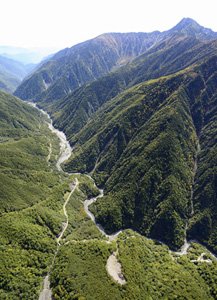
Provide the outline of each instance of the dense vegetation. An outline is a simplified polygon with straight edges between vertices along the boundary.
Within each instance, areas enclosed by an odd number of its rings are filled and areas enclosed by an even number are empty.
[[[126,231],[119,235],[117,242],[108,243],[101,241],[71,242],[64,246],[58,255],[51,278],[54,299],[84,299],[89,300],[94,299],[184,299],[216,299],[217,288],[215,271],[217,266],[216,261],[201,247],[193,243],[187,256],[181,256],[169,252],[167,247],[146,239],[131,231]],[[127,283],[123,286],[116,284],[108,274],[105,267],[108,258],[118,246],[118,259],[121,263],[122,267]],[[202,257],[211,260],[211,263],[205,262],[196,262],[202,253],[207,254]]]
[[[64,177],[59,177],[58,171],[51,171],[54,167],[55,157],[59,153],[58,145],[59,141],[51,133],[44,121],[44,117],[34,108],[13,97],[8,94],[1,92],[0,97],[0,129],[1,140],[0,149],[0,178],[1,182],[0,201],[0,254],[1,258],[0,267],[0,299],[36,299],[40,289],[42,278],[46,273],[54,253],[56,247],[55,236],[57,236],[61,228],[61,222],[64,218],[62,211],[62,207],[64,200],[64,194],[70,189]],[[52,154],[48,163],[47,159],[49,152],[49,140],[52,145]]]
[[[133,228],[143,234],[163,240],[172,248],[177,249],[182,245],[186,232],[186,223],[190,224],[186,233],[189,238],[196,238],[214,250],[216,246],[216,210],[214,209],[216,196],[215,187],[214,150],[203,149],[197,154],[197,148],[201,139],[201,147],[206,148],[214,138],[215,90],[215,80],[217,47],[216,40],[210,40],[216,34],[201,27],[192,20],[185,19],[168,32],[154,34],[159,42],[155,45],[151,44],[152,35],[128,35],[129,43],[122,43],[122,49],[116,48],[117,53],[125,53],[122,58],[134,56],[130,50],[133,45],[140,45],[140,38],[149,40],[144,53],[115,71],[110,72],[117,62],[113,63],[107,69],[108,75],[88,83],[81,71],[76,74],[84,78],[80,88],[76,89],[79,85],[66,88],[63,79],[53,82],[51,78],[60,67],[62,74],[65,74],[65,62],[75,70],[74,60],[84,63],[91,70],[96,59],[102,59],[102,52],[95,53],[100,41],[100,50],[108,46],[113,50],[114,40],[119,48],[121,38],[128,38],[124,35],[104,35],[61,52],[34,74],[38,79],[38,89],[32,78],[22,84],[17,92],[21,97],[26,89],[31,93],[30,85],[41,91],[25,97],[36,100],[51,113],[56,126],[65,132],[71,143],[75,147],[71,158],[65,166],[65,171],[84,172],[92,174],[98,185],[104,188],[106,195],[91,207],[98,222],[102,224],[109,233],[114,232],[121,228]],[[41,80],[59,91],[53,93],[49,87],[41,94],[45,88],[40,84]],[[193,185],[193,171],[195,159],[198,163],[198,171]],[[73,90],[63,97],[62,88]],[[109,53],[106,52],[107,62],[111,62]],[[209,168],[209,180],[205,172]],[[94,77],[103,76],[103,72]],[[90,56],[95,58],[90,61]],[[128,49],[127,55],[124,49]]]
[[[147,236],[151,236],[163,240],[171,247],[176,249],[182,245],[185,233],[185,226],[187,219],[191,217],[192,209],[191,196],[193,170],[199,135],[207,118],[208,104],[213,111],[216,103],[209,100],[215,97],[215,90],[213,86],[215,81],[216,55],[209,59],[174,75],[150,81],[136,85],[108,101],[94,114],[84,128],[70,140],[75,146],[71,159],[66,164],[66,170],[92,173],[98,185],[104,187],[105,197],[94,204],[92,210],[95,214],[97,222],[102,224],[109,233],[114,232],[121,228],[133,228]],[[66,133],[71,132],[72,137],[76,122],[73,122],[71,127],[66,128]],[[215,231],[215,222],[214,220],[210,227]],[[98,83],[94,82],[86,91],[87,91]],[[207,244],[207,241],[201,240],[199,232],[197,238]],[[215,214],[210,205],[208,211],[212,210],[211,215]],[[215,241],[209,245],[214,247]],[[83,95],[89,97],[88,93]],[[76,97],[71,99],[76,101]],[[202,168],[206,167],[203,163]],[[79,106],[78,110],[83,106]]]

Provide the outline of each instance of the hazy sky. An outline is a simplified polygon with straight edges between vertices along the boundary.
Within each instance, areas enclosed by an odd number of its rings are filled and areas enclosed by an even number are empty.
[[[1,9],[0,26],[1,30],[0,39],[0,46],[5,45],[26,47],[45,46],[57,47],[60,49],[65,48],[94,37],[102,33],[109,32],[150,32],[156,30],[162,31],[167,30],[174,26],[184,17],[189,17],[193,19],[203,26],[211,29],[217,32],[216,0],[197,1],[191,0],[184,0],[180,1],[172,0],[110,0],[51,0],[1,0]]]

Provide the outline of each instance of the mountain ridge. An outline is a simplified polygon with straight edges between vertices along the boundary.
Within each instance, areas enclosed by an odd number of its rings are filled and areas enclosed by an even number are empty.
[[[116,69],[130,61],[137,56],[151,48],[161,41],[178,32],[187,36],[197,37],[202,40],[208,40],[210,39],[210,32],[191,19],[184,19],[172,29],[163,32],[157,31],[149,33],[108,33],[100,35],[95,38],[62,50],[53,56],[52,60],[45,64],[34,73],[31,78],[21,84],[14,94],[24,100],[32,100],[39,103],[41,98],[47,98],[49,102],[57,98],[59,99],[87,82],[94,80]],[[38,88],[33,88],[34,84]],[[195,22],[197,25],[195,30]]]

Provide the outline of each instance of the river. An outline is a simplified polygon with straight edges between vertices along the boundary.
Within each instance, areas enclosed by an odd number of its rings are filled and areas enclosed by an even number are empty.
[[[68,216],[66,208],[66,206],[72,194],[76,188],[78,184],[77,178],[74,183],[70,183],[71,192],[69,194],[63,206],[63,211],[66,218],[66,223],[63,223],[63,227],[58,237],[57,238],[57,247],[51,264],[49,268],[49,270],[45,278],[44,279],[44,284],[43,289],[40,293],[39,298],[39,300],[52,300],[52,291],[50,287],[50,280],[49,282],[50,273],[54,264],[60,245],[61,246],[60,242],[64,233],[68,226]],[[55,133],[60,140],[60,154],[56,164],[56,166],[59,171],[63,171],[61,167],[61,164],[65,161],[71,156],[72,150],[69,143],[66,138],[65,134],[57,129],[54,128],[53,125],[52,121],[48,113],[47,113],[43,110],[38,108],[36,105],[37,104],[29,103],[31,105],[39,109],[42,114],[46,115],[49,120],[49,122],[47,122],[49,129],[54,133]],[[51,154],[50,151],[52,150],[49,150],[49,155]]]

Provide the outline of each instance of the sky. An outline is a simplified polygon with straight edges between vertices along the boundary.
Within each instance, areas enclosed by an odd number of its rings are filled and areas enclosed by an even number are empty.
[[[202,26],[210,28],[217,33],[216,0],[197,1],[193,0],[111,0],[14,0],[1,0],[1,11],[0,26],[1,30],[0,39],[0,45],[15,46],[28,48],[33,47],[54,47],[59,50],[76,44],[95,37],[103,33],[110,32],[151,32],[156,30],[163,31],[170,29],[185,17],[191,18],[198,22]]]

